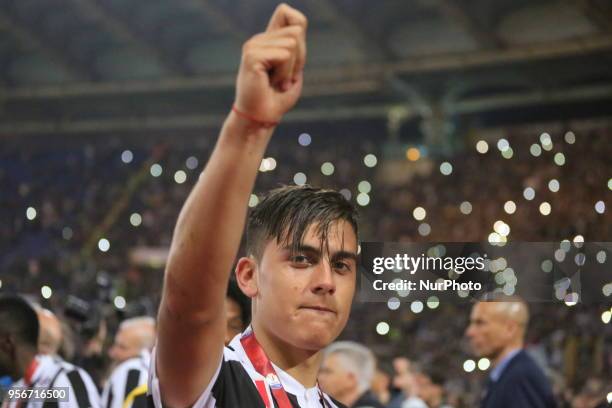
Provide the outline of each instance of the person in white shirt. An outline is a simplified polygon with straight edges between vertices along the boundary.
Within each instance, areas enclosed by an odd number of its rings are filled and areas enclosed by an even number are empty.
[[[82,369],[50,355],[38,354],[39,323],[37,314],[32,306],[22,298],[15,296],[5,296],[0,299],[0,376],[7,375],[18,380],[12,385],[13,394],[10,389],[2,407],[15,408],[30,408],[47,406],[51,404],[60,408],[100,408],[100,403],[98,391],[90,376]],[[31,390],[31,394],[24,398],[13,398],[16,390]]]
[[[301,94],[306,53],[306,34],[307,20],[303,14],[284,3],[276,8],[265,31],[250,38],[243,46],[234,104],[222,128],[215,148],[179,215],[166,267],[162,299],[158,315],[158,338],[151,365],[149,386],[150,398],[155,406],[185,407],[332,407],[341,406],[322,393],[317,385],[317,376],[324,348],[335,340],[346,325],[356,285],[358,237],[356,208],[338,192],[305,186],[284,187],[273,191],[254,208],[246,222],[248,204],[262,159],[273,132],[285,113],[293,107]],[[230,270],[235,261],[245,224],[247,224],[246,254],[237,261],[235,273],[239,287],[252,301],[252,326],[224,347],[226,328],[225,298]]]
[[[106,408],[122,408],[126,399],[134,389],[147,384],[150,361],[150,350],[153,346],[155,339],[155,319],[144,316],[124,320],[120,325],[115,337],[114,343],[109,351],[109,355],[113,361],[115,367],[105,384],[102,394],[102,405]]]

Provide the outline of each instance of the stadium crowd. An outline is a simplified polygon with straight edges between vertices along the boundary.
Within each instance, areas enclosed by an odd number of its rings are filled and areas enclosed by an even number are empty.
[[[0,188],[3,193],[0,213],[5,221],[0,226],[0,293],[20,293],[56,315],[63,335],[51,352],[86,370],[108,402],[110,376],[120,363],[133,358],[149,361],[140,354],[151,347],[151,341],[143,341],[123,358],[118,351],[120,332],[143,316],[155,316],[163,278],[163,261],[180,208],[212,149],[212,138],[181,137],[168,140],[146,139],[73,140],[60,144],[48,141],[24,148],[27,142],[11,140],[0,153]],[[457,242],[486,241],[496,220],[504,220],[512,227],[508,240],[560,242],[580,235],[587,241],[606,241],[612,234],[612,218],[606,204],[612,202],[612,185],[610,167],[612,129],[604,126],[574,133],[550,132],[550,139],[531,129],[512,129],[503,136],[511,151],[497,138],[470,136],[463,147],[447,158],[428,153],[419,141],[404,140],[402,146],[420,149],[417,159],[390,155],[376,135],[384,131],[384,123],[369,123],[313,127],[307,135],[293,128],[282,128],[269,149],[255,188],[260,193],[282,184],[309,184],[334,188],[360,205],[362,240],[392,242]],[[430,407],[477,407],[487,369],[467,369],[465,362],[474,356],[465,335],[469,322],[471,304],[444,304],[415,313],[407,304],[392,312],[385,303],[356,304],[342,339],[358,342],[372,352],[378,362],[368,381],[372,397],[389,408],[414,396]],[[601,406],[612,385],[612,332],[609,324],[602,323],[601,313],[611,304],[532,304],[525,346],[550,378],[559,406],[581,408]],[[374,328],[379,321],[388,321],[392,328],[382,336]],[[513,211],[504,210],[508,200],[516,205]],[[424,216],[414,215],[418,206],[426,211]],[[535,199],[527,199],[529,187],[535,192]],[[542,202],[550,203],[551,210],[542,209]],[[255,206],[259,197],[253,195],[250,205]],[[151,330],[136,324],[138,332]]]

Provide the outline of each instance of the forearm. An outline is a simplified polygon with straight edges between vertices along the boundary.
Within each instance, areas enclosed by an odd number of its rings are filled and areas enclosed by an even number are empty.
[[[273,129],[258,126],[232,112],[225,121],[215,148],[202,174],[181,210],[174,233],[166,273],[166,281],[164,287],[164,305],[184,317],[187,312],[200,320],[218,316],[222,307],[230,271],[238,250],[245,222],[249,197],[253,189],[258,170]]]

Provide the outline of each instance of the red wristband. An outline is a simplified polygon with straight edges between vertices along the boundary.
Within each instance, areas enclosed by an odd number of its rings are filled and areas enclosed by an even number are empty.
[[[237,109],[235,105],[232,106],[232,111],[236,113],[239,116],[252,122],[253,122],[258,125],[264,127],[273,127],[277,126],[280,122],[275,122],[263,121],[256,118],[252,116]]]

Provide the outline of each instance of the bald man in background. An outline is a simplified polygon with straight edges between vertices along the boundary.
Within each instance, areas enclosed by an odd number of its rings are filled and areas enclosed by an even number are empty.
[[[142,316],[124,320],[119,327],[113,345],[109,351],[109,356],[112,360],[115,367],[104,387],[102,395],[102,406],[108,408],[122,408],[126,400],[130,400],[129,406],[141,406],[144,402],[150,362],[150,351],[154,345],[156,332],[154,318]],[[135,402],[133,395],[129,398],[134,391],[140,396]]]
[[[468,328],[466,334],[476,354],[487,358],[491,361],[492,367],[480,408],[552,408],[556,406],[551,387],[549,382],[542,370],[524,350],[524,339],[529,319],[529,314],[527,304],[519,298],[513,297],[501,301],[479,302],[473,307]]]
[[[40,331],[39,330],[38,349],[39,354],[50,355],[54,356],[58,355],[63,341],[63,333],[61,323],[54,313],[47,309],[41,308],[35,308],[38,316]]]

